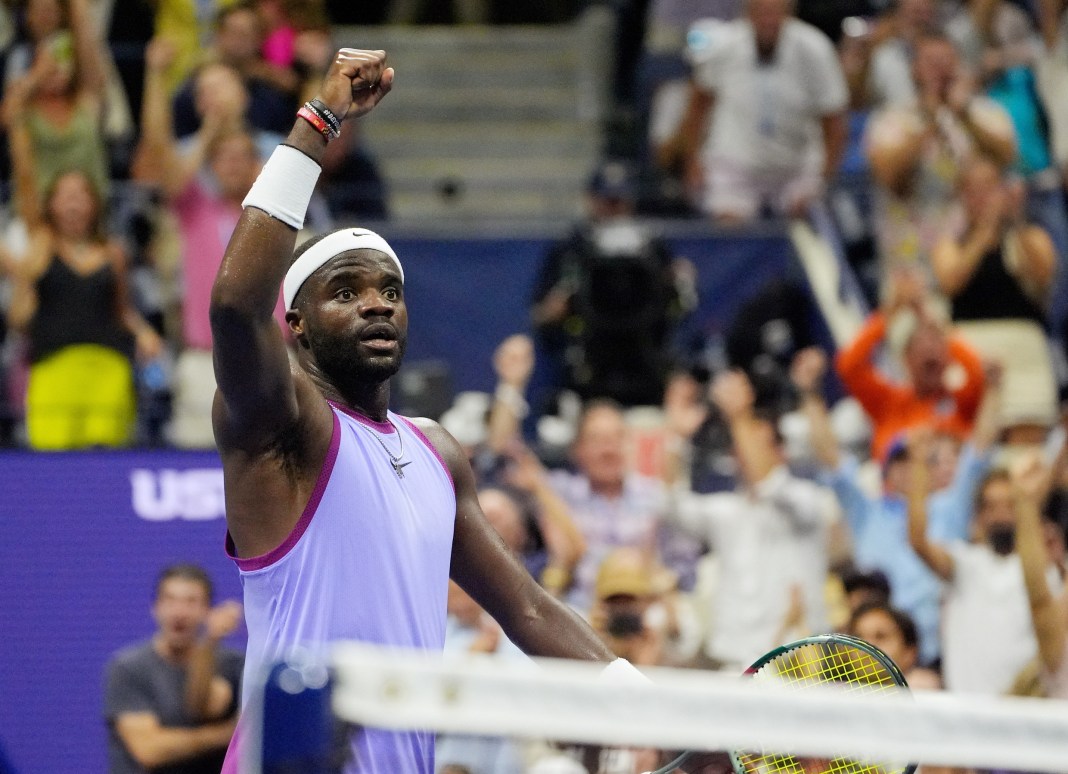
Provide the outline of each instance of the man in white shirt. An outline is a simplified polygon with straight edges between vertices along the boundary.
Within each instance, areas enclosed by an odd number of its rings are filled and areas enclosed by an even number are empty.
[[[770,649],[800,635],[825,632],[828,626],[823,594],[828,568],[828,528],[838,515],[832,491],[813,482],[794,477],[785,466],[782,443],[774,421],[754,410],[752,386],[742,372],[728,372],[715,380],[711,397],[729,423],[740,475],[740,487],[736,492],[706,495],[680,494],[672,517],[682,526],[709,543],[718,561],[719,571],[711,608],[711,629],[704,652],[715,665],[738,672]]]
[[[1015,550],[1016,512],[1012,478],[1005,469],[992,470],[978,487],[974,526],[975,542],[958,541],[945,546],[929,541],[926,532],[926,465],[923,461],[930,443],[925,433],[914,436],[915,450],[909,504],[909,537],[915,551],[947,584],[943,610],[943,680],[947,690],[997,695],[1007,693],[1020,673],[1038,653],[1020,558]]]
[[[791,16],[793,0],[747,0],[745,17],[726,24],[702,22],[693,26],[689,39],[693,73],[689,103],[674,147],[691,178],[703,178],[700,206],[720,222],[748,222],[768,212],[778,215],[799,216],[819,196],[839,164],[846,142],[848,89],[832,42],[816,28]]]

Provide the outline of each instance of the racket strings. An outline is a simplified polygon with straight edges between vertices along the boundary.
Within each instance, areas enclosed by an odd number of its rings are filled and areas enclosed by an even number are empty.
[[[871,653],[848,644],[830,642],[826,643],[808,643],[782,653],[752,673],[754,679],[778,681],[799,689],[831,683],[843,686],[848,693],[874,694],[898,689],[901,685],[894,671]],[[747,774],[900,774],[908,770],[908,765],[861,761],[845,758],[827,760],[801,759],[796,756],[773,753],[738,753],[737,758]]]

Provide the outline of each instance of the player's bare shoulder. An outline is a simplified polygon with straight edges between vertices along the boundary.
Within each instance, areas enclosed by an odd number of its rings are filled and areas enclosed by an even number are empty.
[[[418,429],[431,444],[445,462],[455,480],[464,467],[469,468],[468,458],[465,451],[461,445],[444,427],[434,420],[424,417],[405,417],[408,421]]]

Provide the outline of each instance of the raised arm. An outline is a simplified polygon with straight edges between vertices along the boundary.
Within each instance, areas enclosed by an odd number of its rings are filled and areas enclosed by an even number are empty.
[[[933,273],[942,293],[951,298],[955,297],[972,278],[984,255],[1000,242],[1000,224],[998,219],[985,218],[958,239],[948,235],[941,237],[932,250],[931,257]]]
[[[213,607],[207,617],[203,634],[194,646],[187,667],[184,698],[185,712],[190,719],[200,722],[222,719],[234,703],[233,688],[227,680],[216,673],[216,656],[220,642],[236,630],[242,619],[242,605],[234,600],[227,600]]]
[[[876,311],[869,316],[856,338],[838,352],[835,363],[838,374],[850,394],[857,399],[870,416],[877,417],[883,413],[884,402],[893,389],[892,385],[879,371],[874,362],[874,355],[886,338],[887,317],[884,312]]]
[[[167,196],[172,196],[184,189],[196,167],[191,164],[184,169],[177,150],[173,129],[172,107],[166,80],[166,72],[175,58],[176,48],[167,38],[156,37],[145,48],[145,77],[142,96],[141,131],[132,162],[132,175],[135,179],[160,186]]]
[[[753,488],[767,477],[780,463],[760,421],[753,413],[754,397],[753,387],[743,372],[735,370],[722,374],[714,380],[711,390],[712,400],[722,413],[728,424],[739,469],[747,487]]]
[[[1066,598],[1063,591],[1059,598],[1053,595],[1046,578],[1046,572],[1049,562],[1045,544],[1040,510],[1049,491],[1050,473],[1036,453],[1023,459],[1013,470],[1014,498],[1017,516],[1016,547],[1020,558],[1041,660],[1047,671],[1055,672],[1061,667],[1065,654],[1065,644],[1068,637],[1068,616],[1065,607]]]
[[[106,81],[104,58],[105,44],[100,34],[95,30],[88,0],[70,0],[70,27],[79,80],[78,86],[81,93],[99,101],[103,97]]]
[[[694,82],[690,87],[687,106],[676,135],[668,142],[657,149],[657,161],[663,169],[671,169],[690,170],[695,166],[702,147],[715,105],[715,96]]]
[[[868,414],[877,422],[888,410],[887,404],[896,390],[895,386],[881,374],[874,362],[874,356],[886,337],[887,327],[896,314],[903,309],[910,309],[917,314],[921,314],[925,298],[925,283],[917,272],[908,269],[895,272],[889,279],[887,294],[880,310],[871,314],[853,341],[839,351],[835,361],[837,372],[850,394],[859,401]]]
[[[525,397],[525,392],[534,367],[534,347],[531,338],[522,334],[514,334],[504,339],[494,352],[493,365],[498,381],[488,419],[488,445],[496,452],[502,452],[511,444],[522,437],[521,425],[529,410]]]
[[[840,466],[841,456],[838,441],[833,431],[823,395],[823,382],[827,367],[827,356],[819,347],[808,347],[798,352],[791,363],[790,374],[791,380],[798,393],[801,411],[809,422],[809,438],[813,453],[821,466],[829,470],[835,470]]]
[[[1015,239],[1018,251],[1019,267],[1019,278],[1024,289],[1031,298],[1044,305],[1048,300],[1057,269],[1057,251],[1049,233],[1039,225],[1026,224],[1017,228],[1010,238]]]
[[[960,98],[954,107],[962,124],[969,133],[979,150],[994,159],[1000,166],[1007,168],[1016,160],[1017,146],[1015,133],[1010,116],[999,104],[988,99],[971,99],[971,95],[964,89],[960,89],[967,95]],[[957,93],[952,87],[950,93]]]
[[[1048,51],[1052,52],[1056,48],[1060,34],[1060,22],[1062,15],[1068,7],[1066,0],[1037,0],[1034,6],[1037,13],[1039,26],[1043,41]]]
[[[927,530],[927,501],[930,489],[928,463],[932,435],[928,429],[924,428],[913,433],[909,439],[909,490],[907,496],[908,522],[908,532],[910,544],[916,553],[932,571],[945,580],[951,579],[954,571],[954,560],[946,549],[928,539]]]
[[[895,109],[887,109],[876,114],[869,123],[865,138],[865,152],[876,181],[896,196],[906,195],[914,181],[916,171],[920,161],[922,148],[929,136],[929,129],[918,116]]]
[[[17,213],[28,230],[33,231],[41,225],[43,220],[43,206],[41,200],[41,192],[38,188],[36,160],[31,136],[27,124],[27,111],[30,98],[45,74],[46,67],[41,56],[37,56],[28,74],[8,86],[3,105],[4,123],[7,130],[8,149],[12,167],[12,180]]]
[[[847,146],[849,130],[847,115],[844,111],[839,111],[820,117],[821,132],[824,148],[824,160],[823,179],[826,184],[832,181],[836,176]]]
[[[159,186],[167,198],[174,198],[184,191],[207,160],[209,146],[213,138],[226,124],[228,117],[214,110],[209,114],[193,137],[190,146],[185,153],[181,153],[174,131],[173,107],[167,80],[167,75],[175,58],[176,50],[172,42],[165,38],[157,37],[147,44],[145,58],[145,78],[142,102],[141,135],[134,154],[132,172],[135,179]]]
[[[991,361],[984,365],[983,389],[971,438],[972,445],[977,454],[984,455],[997,443],[1001,432],[1003,397],[1004,369],[1000,362]]]
[[[297,228],[301,226],[327,140],[306,120],[298,118],[285,143],[268,162],[246,200],[246,205],[224,255],[213,289],[210,310],[215,370],[219,391],[214,413],[217,440],[221,447],[261,452],[291,428],[299,415],[298,397],[281,331],[272,316],[282,281],[290,263]],[[320,99],[339,117],[351,118],[369,112],[391,89],[394,70],[385,66],[385,52],[341,49],[324,79]]]

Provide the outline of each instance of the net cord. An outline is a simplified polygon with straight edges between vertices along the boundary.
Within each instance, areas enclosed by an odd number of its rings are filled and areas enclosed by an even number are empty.
[[[867,696],[848,693],[835,686],[812,686],[799,691],[770,683],[700,671],[657,668],[644,670],[653,680],[649,685],[620,685],[598,680],[603,664],[538,659],[524,665],[482,656],[443,658],[346,642],[336,647],[330,663],[334,674],[333,709],[338,717],[357,724],[398,729],[423,728],[446,732],[542,738],[565,742],[680,749],[769,751],[809,756],[847,756],[866,761],[906,760],[930,764],[1003,768],[1060,774],[1068,771],[1068,701],[893,691]]]

